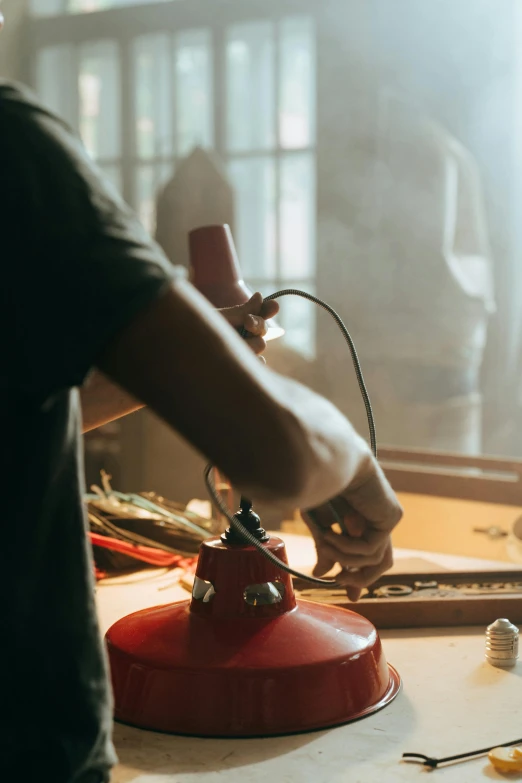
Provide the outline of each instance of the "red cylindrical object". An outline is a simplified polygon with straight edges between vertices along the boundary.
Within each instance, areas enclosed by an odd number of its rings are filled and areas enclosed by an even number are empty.
[[[116,719],[147,729],[203,736],[228,737],[266,736],[306,731],[340,724],[365,716],[388,704],[399,691],[400,677],[387,664],[377,632],[370,622],[351,611],[295,599],[290,577],[260,555],[253,547],[236,547],[214,538],[201,544],[193,600],[141,611],[120,620],[106,634],[113,681]],[[284,543],[274,536],[266,545],[280,559],[286,562]],[[273,603],[256,605],[256,596],[272,595]]]
[[[243,280],[234,241],[229,226],[225,225],[209,225],[192,230],[189,234],[190,265],[189,270],[190,279],[195,288],[207,298],[214,307],[222,308],[245,304],[251,297],[253,293]],[[284,330],[272,318],[266,321],[268,331],[264,339],[268,341],[283,336]]]
[[[242,279],[237,253],[229,226],[225,225],[206,226],[192,230],[189,234],[190,268],[190,279],[194,286],[217,308],[229,307],[246,303],[253,294]]]

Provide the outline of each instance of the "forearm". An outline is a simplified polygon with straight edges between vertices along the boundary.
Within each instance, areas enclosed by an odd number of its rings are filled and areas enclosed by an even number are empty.
[[[369,446],[340,411],[326,399],[295,382],[281,376],[277,376],[278,394],[282,399],[291,401],[287,414],[295,418],[297,431],[295,437],[304,463],[302,469],[305,479],[298,496],[288,499],[293,505],[304,509],[316,507],[340,493],[349,484],[356,485],[359,476],[364,475],[368,466],[373,460]]]
[[[334,406],[304,387],[272,372],[263,366],[237,335],[191,286],[179,282],[117,337],[99,361],[100,369],[145,403],[229,476],[238,489],[269,502],[288,502],[305,508],[330,498],[345,487],[369,453],[348,422]]]
[[[80,391],[82,410],[82,428],[84,433],[129,414],[143,407],[143,403],[139,402],[119,386],[111,381],[100,371],[94,371]]]

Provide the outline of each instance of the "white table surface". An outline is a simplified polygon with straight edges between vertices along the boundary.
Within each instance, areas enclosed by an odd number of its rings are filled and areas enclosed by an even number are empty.
[[[380,632],[388,661],[397,668],[403,679],[403,689],[394,702],[377,714],[350,725],[303,735],[255,740],[205,740],[158,734],[115,724],[115,743],[120,762],[113,774],[113,783],[333,783],[394,783],[398,781],[422,781],[427,773],[421,766],[400,762],[402,752],[411,751],[436,756],[446,756],[522,737],[522,663],[510,670],[495,669],[484,662],[484,628],[387,631]],[[103,631],[125,614],[147,607],[186,598],[188,594],[176,584],[176,574],[156,571],[108,581],[97,589],[97,602]],[[482,758],[433,771],[434,780],[444,783],[477,783],[482,780],[506,780]],[[298,569],[312,562],[311,544],[298,537],[284,534],[290,560]],[[506,568],[509,564],[499,564],[428,553],[429,560],[443,567],[464,569],[490,565]],[[395,557],[426,557],[425,553],[402,550]],[[522,775],[508,778],[522,780]]]

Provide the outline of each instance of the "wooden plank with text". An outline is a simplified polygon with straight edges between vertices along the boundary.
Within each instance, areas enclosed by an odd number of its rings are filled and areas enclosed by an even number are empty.
[[[357,603],[351,603],[343,590],[324,588],[310,588],[303,580],[294,580],[300,598],[341,606],[365,616],[379,629],[393,628],[444,627],[487,625],[500,617],[508,617],[513,623],[522,623],[522,570],[504,570],[500,571],[432,572],[385,575],[375,582]]]

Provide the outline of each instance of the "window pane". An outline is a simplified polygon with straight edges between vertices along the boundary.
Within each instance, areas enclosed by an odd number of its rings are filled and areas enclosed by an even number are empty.
[[[176,105],[178,156],[185,156],[196,146],[209,148],[213,146],[213,113],[211,36],[208,30],[198,30],[181,33],[176,38],[175,76],[176,80]]]
[[[120,7],[136,5],[144,5],[149,3],[164,2],[169,0],[31,0],[30,5],[31,13],[36,16],[46,16],[55,15],[66,12],[71,13],[86,13],[116,7]]]
[[[256,158],[232,161],[229,165],[229,171],[232,183],[235,188],[236,240],[242,270],[246,279],[260,279],[276,277],[275,230],[275,166],[272,158]]]
[[[120,4],[112,0],[68,0],[67,7],[70,12],[90,12],[105,9]]]
[[[160,2],[163,0],[67,0],[68,4],[68,10],[73,13],[95,11],[108,8],[129,6],[136,5],[145,5],[152,2]]]
[[[315,167],[313,154],[305,153],[287,155],[281,159],[280,180],[280,248],[281,278],[284,280],[292,278],[312,278],[315,274],[315,245],[316,223],[315,188]]]
[[[80,49],[79,82],[80,116],[80,131],[87,150],[95,159],[100,158],[110,159],[120,157],[120,74],[118,45],[114,42],[108,41],[83,45]]]
[[[170,72],[170,60],[171,38],[165,34],[141,36],[134,41],[136,136],[137,155],[143,159],[172,155],[172,124]]]
[[[65,120],[76,129],[78,124],[76,106],[75,62],[73,46],[67,45],[60,45],[46,48],[38,52],[36,63],[36,90],[43,103],[50,109]]]
[[[30,10],[33,15],[40,16],[48,16],[57,15],[64,12],[66,5],[66,0],[31,0],[30,5]]]
[[[122,179],[121,170],[119,166],[115,165],[103,165],[99,167],[103,173],[105,177],[115,189],[120,196],[122,192]]]
[[[227,102],[227,148],[232,151],[266,149],[275,146],[275,135],[274,44],[273,25],[267,22],[233,26],[228,32],[226,54]]]
[[[135,189],[135,205],[136,211],[142,223],[149,233],[153,235],[155,231],[156,223],[156,199],[159,188],[172,176],[172,165],[168,164],[158,164],[156,165],[143,165],[139,167],[136,174]]]
[[[283,19],[280,26],[280,87],[279,130],[281,146],[288,148],[311,146],[315,141],[315,39],[312,19],[305,17]]]
[[[317,305],[298,296],[287,296],[278,300],[281,308],[277,320],[285,330],[285,334],[282,339],[290,346],[309,359],[315,358],[316,352],[316,338],[315,333]],[[310,293],[315,294],[315,287],[308,282],[294,281],[285,282],[285,287],[290,287]]]

